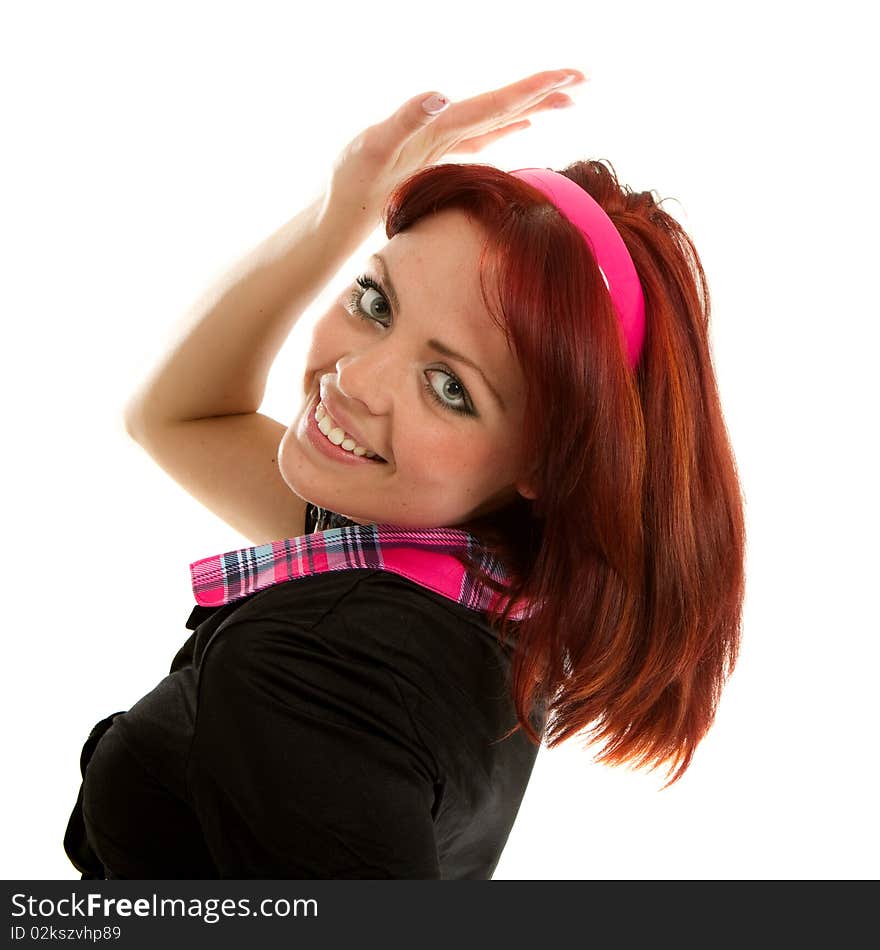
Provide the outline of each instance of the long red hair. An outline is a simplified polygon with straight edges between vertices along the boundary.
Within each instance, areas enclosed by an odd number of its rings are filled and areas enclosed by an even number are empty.
[[[579,733],[597,748],[596,759],[607,764],[666,768],[670,785],[683,774],[712,723],[723,686],[737,659],[744,592],[745,526],[743,499],[713,369],[709,338],[710,299],[705,273],[689,236],[649,193],[622,188],[610,163],[578,161],[561,171],[601,204],[621,234],[638,272],[646,302],[646,335],[636,371],[629,369],[617,317],[591,250],[581,234],[537,189],[490,165],[441,163],[408,177],[388,198],[383,214],[388,239],[425,216],[449,207],[465,211],[488,235],[481,262],[484,297],[520,363],[526,381],[525,444],[533,448],[530,477],[539,497],[523,499],[466,526],[503,560],[510,579],[508,608],[489,618],[504,641],[513,634],[511,682],[518,723],[534,743],[552,747]],[[509,609],[521,597],[538,606],[519,622],[510,620]],[[530,721],[537,707],[545,724],[541,736]]]

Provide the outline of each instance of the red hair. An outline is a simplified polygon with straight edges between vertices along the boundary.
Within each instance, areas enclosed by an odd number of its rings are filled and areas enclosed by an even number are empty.
[[[400,184],[385,202],[384,217],[388,239],[430,214],[455,207],[483,226],[487,237],[480,263],[483,297],[519,361],[527,385],[523,443],[534,448],[529,476],[537,494],[461,527],[471,531],[502,559],[511,578],[510,605],[522,597],[541,607],[517,622],[504,611],[489,617],[503,641],[515,632],[510,676],[518,723],[534,743],[552,747],[580,733],[599,748],[596,759],[607,764],[667,769],[670,784],[680,778],[712,723],[723,686],[737,659],[744,592],[745,529],[742,495],[713,370],[709,339],[710,296],[700,259],[688,235],[650,194],[621,187],[609,162],[578,161],[561,171],[601,204],[621,234],[638,272],[646,301],[646,334],[637,370],[629,369],[617,317],[592,253],[581,233],[535,188],[490,165],[444,164],[424,168]],[[536,703],[547,717],[542,737],[529,720]]]

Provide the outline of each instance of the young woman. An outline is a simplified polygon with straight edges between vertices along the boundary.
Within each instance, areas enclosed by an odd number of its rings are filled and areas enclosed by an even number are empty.
[[[460,103],[421,94],[353,140],[337,159],[326,186],[310,205],[256,248],[210,297],[127,406],[128,432],[189,492],[254,544],[191,564],[196,605],[186,626],[193,631],[161,683],[132,707],[98,722],[81,752],[82,786],[65,835],[66,853],[85,878],[491,878],[513,824],[539,748],[584,735],[605,763],[664,768],[670,782],[680,778],[711,723],[723,684],[736,659],[744,584],[743,504],[710,359],[708,291],[699,258],[688,237],[648,192],[632,193],[599,161],[578,161],[560,173],[538,168],[508,172],[483,164],[438,163],[445,155],[473,152],[528,123],[527,115],[572,101],[558,88],[585,80],[577,70],[544,72]],[[270,367],[297,318],[381,221],[389,239],[316,323],[305,363],[302,405],[289,427],[258,413]]]

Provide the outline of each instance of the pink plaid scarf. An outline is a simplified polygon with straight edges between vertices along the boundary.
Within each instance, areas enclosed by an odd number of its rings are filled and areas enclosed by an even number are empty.
[[[356,525],[337,527],[207,557],[190,564],[193,593],[198,604],[207,607],[220,606],[276,584],[319,573],[359,568],[387,570],[405,577],[475,611],[499,610],[504,597],[487,588],[453,556],[452,551],[464,549],[492,579],[506,585],[507,579],[499,560],[482,548],[478,540],[468,532],[452,528],[406,529],[389,524]],[[524,611],[521,603],[511,613],[511,619],[520,620]]]

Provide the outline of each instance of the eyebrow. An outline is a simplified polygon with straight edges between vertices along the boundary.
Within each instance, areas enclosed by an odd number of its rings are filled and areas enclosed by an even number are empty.
[[[455,351],[437,339],[428,339],[428,345],[437,352],[449,358],[462,362],[477,371],[495,398],[502,410],[506,412],[506,406],[501,396],[477,364],[465,356]],[[402,309],[397,294],[390,277],[386,262],[379,253],[374,253],[368,259],[376,265],[395,310],[399,313]]]

